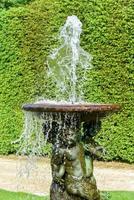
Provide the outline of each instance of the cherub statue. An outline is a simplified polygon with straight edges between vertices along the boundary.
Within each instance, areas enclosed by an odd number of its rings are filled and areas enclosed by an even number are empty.
[[[99,151],[95,148],[95,143],[92,137],[94,136],[89,133],[95,134],[89,129],[93,128],[93,124],[91,122],[87,124],[83,124],[83,129],[84,133],[81,141],[79,130],[76,126],[69,126],[69,122],[66,128],[61,130],[59,138],[60,141],[56,141],[56,136],[58,130],[59,132],[58,124],[54,123],[48,139],[53,145],[53,149],[51,162],[52,170],[53,181],[51,187],[50,196],[51,200],[100,200],[100,195],[97,189],[96,183],[95,179],[93,175],[93,161],[92,156],[96,154],[97,155]],[[88,126],[88,131],[87,129]]]

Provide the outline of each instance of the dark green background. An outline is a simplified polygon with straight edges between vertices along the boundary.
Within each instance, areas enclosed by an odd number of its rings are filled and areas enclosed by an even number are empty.
[[[21,108],[22,104],[34,101],[39,96],[43,95],[48,98],[54,97],[56,92],[53,83],[46,78],[45,66],[46,58],[53,48],[57,46],[57,41],[56,36],[58,35],[59,29],[65,22],[67,15],[77,15],[83,24],[83,33],[81,39],[81,46],[93,56],[93,62],[94,68],[87,74],[88,78],[85,84],[85,97],[88,102],[113,103],[120,103],[122,106],[122,111],[109,117],[103,121],[102,129],[97,139],[106,149],[108,152],[104,159],[109,160],[117,160],[129,162],[134,162],[134,125],[133,121],[134,109],[134,96],[133,91],[134,87],[133,74],[133,43],[132,32],[133,26],[132,19],[133,17],[132,0],[42,0],[28,1],[20,0],[4,0],[0,5],[0,154],[7,154],[16,152],[17,145],[10,143],[18,138],[22,130],[23,124],[23,114]],[[5,3],[10,2],[7,7]]]

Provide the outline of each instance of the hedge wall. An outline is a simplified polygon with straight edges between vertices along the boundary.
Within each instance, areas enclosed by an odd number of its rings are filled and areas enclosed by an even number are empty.
[[[102,130],[98,136],[97,140],[105,147],[108,153],[105,157],[106,160],[117,160],[129,162],[134,162],[134,152],[133,148],[134,142],[134,130],[133,117],[134,113],[133,76],[132,58],[133,54],[132,41],[132,13],[133,15],[132,5],[133,1],[119,0],[78,0],[36,0],[26,5],[22,5],[5,10],[0,10],[0,42],[1,40],[0,57],[1,60],[0,69],[0,153],[5,154],[14,153],[17,147],[10,142],[18,138],[23,126],[23,114],[21,110],[21,104],[32,101],[38,96],[42,96],[43,93],[45,97],[51,98],[55,96],[55,91],[54,86],[50,81],[45,78],[45,62],[47,56],[53,48],[57,45],[57,41],[56,37],[59,29],[64,23],[68,15],[77,15],[83,23],[83,34],[81,40],[81,44],[83,48],[92,54],[94,68],[88,73],[85,85],[85,97],[88,102],[119,103],[122,105],[122,111],[109,117],[103,121],[103,125]]]
[[[1,0],[0,3],[0,9],[8,9],[12,7],[16,7],[21,5],[19,4],[26,4],[31,1],[33,0]]]

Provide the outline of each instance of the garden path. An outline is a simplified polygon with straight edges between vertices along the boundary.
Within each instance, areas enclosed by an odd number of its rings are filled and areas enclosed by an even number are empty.
[[[49,158],[45,158],[39,159],[35,164],[30,159],[28,163],[24,157],[19,159],[14,156],[9,156],[7,157],[0,157],[0,188],[3,189],[14,191],[19,191],[28,192],[40,195],[48,194],[51,181],[51,175],[50,160]],[[94,165],[94,172],[97,182],[98,187],[100,190],[111,191],[116,190],[121,191],[134,191],[134,165],[125,164],[121,163],[113,162],[108,163],[102,162],[96,162],[95,160]]]

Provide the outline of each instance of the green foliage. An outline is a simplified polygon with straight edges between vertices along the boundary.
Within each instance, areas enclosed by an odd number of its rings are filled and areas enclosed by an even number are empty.
[[[32,0],[1,0],[0,3],[0,9],[9,9],[10,7],[19,6],[19,5],[28,3]]]
[[[112,115],[103,121],[102,130],[98,136],[97,140],[105,147],[108,152],[104,159],[109,160],[117,160],[130,162],[134,162],[134,153],[133,149],[134,141],[134,129],[133,118],[134,112],[133,77],[132,57],[134,52],[132,46],[132,18],[133,14],[132,4],[132,0],[127,1],[123,0],[90,0],[92,1],[84,0],[35,0],[28,5],[24,5],[20,7],[15,7],[8,10],[4,10],[0,12],[0,41],[1,41],[0,56],[1,60],[0,69],[0,154],[6,154],[16,152],[16,147],[10,142],[18,138],[23,126],[23,115],[21,109],[22,103],[32,102],[38,96],[44,96],[48,98],[54,98],[56,94],[54,83],[45,77],[45,63],[47,56],[53,48],[57,46],[57,41],[56,37],[59,29],[64,23],[68,15],[77,15],[83,23],[83,34],[81,40],[81,44],[85,50],[89,51],[92,55],[94,68],[88,73],[85,85],[85,97],[88,102],[107,103],[120,103],[123,109],[117,114]]]

